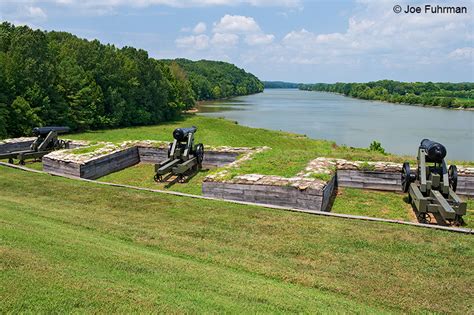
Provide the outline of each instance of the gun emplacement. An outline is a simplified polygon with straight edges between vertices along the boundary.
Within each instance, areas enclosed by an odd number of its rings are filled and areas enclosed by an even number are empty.
[[[35,159],[40,158],[54,150],[62,149],[67,148],[69,144],[63,140],[58,139],[58,135],[66,133],[70,131],[70,127],[54,126],[49,126],[47,127],[36,127],[32,129],[32,134],[37,137],[30,146],[30,150],[17,151],[9,152],[4,154],[0,154],[0,159],[8,159],[9,163],[13,163],[15,158],[19,160],[19,164],[24,165],[26,159]]]
[[[32,131],[33,135],[38,136],[44,136],[48,134],[53,131],[57,133],[58,134],[64,134],[69,132],[70,130],[70,128],[68,127],[52,126],[48,126],[44,127],[34,127]]]
[[[155,181],[163,181],[163,176],[167,174],[176,175],[179,181],[183,181],[185,175],[189,173],[192,170],[198,171],[202,167],[202,163],[204,156],[204,147],[201,143],[194,146],[194,135],[198,129],[195,126],[187,128],[178,128],[173,131],[174,142],[169,144],[168,153],[168,159],[158,164],[155,164],[155,175],[154,177]]]
[[[428,223],[431,219],[428,213],[432,213],[438,222],[446,222],[461,226],[463,222],[462,216],[466,214],[467,208],[467,203],[460,200],[455,192],[457,187],[457,166],[451,165],[448,170],[444,159],[447,154],[446,148],[442,144],[423,138],[418,149],[418,155],[417,159],[418,165],[416,171],[411,171],[409,163],[405,162],[402,168],[401,173],[402,188],[404,192],[408,192],[409,200],[416,212],[419,221],[423,223]]]
[[[173,131],[173,138],[178,141],[185,141],[189,134],[193,134],[197,131],[197,127],[193,126],[192,127],[186,128],[178,128]]]
[[[430,139],[423,139],[420,144],[420,148],[425,150],[427,161],[430,162],[442,163],[443,159],[446,157],[447,151],[445,147],[441,144],[437,142],[429,140]]]

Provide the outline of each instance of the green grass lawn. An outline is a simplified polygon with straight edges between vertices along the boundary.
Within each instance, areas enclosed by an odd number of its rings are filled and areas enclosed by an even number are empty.
[[[399,220],[417,222],[416,217],[410,204],[408,203],[406,194],[343,187],[339,187],[337,194],[330,212],[347,214]],[[202,195],[202,180],[208,174],[208,170],[204,170],[192,178],[186,184],[178,183],[170,184],[169,182],[163,183],[157,183],[153,180],[154,164],[141,163],[132,167],[108,175],[99,179],[102,181],[155,189],[171,190],[198,195]],[[474,202],[472,199],[468,201],[468,213],[464,218],[466,222],[465,227],[474,227],[473,223],[471,219],[474,214]]]
[[[112,173],[97,180],[101,181],[115,183],[162,190],[169,190],[198,195],[202,195],[202,182],[204,178],[209,172],[207,169],[204,169],[190,178],[184,183],[173,182],[172,179],[162,183],[158,183],[154,181],[154,164],[145,163],[141,163],[117,172]]]
[[[332,212],[356,215],[360,215],[374,217],[407,221],[417,222],[416,218],[410,205],[407,201],[407,194],[358,189],[355,188],[339,187],[332,209]]]
[[[408,202],[407,194],[388,192],[360,189],[343,187],[339,187],[331,212],[356,215],[399,220],[417,222],[417,219],[411,206]],[[466,199],[468,204],[468,209],[467,213],[463,218],[465,222],[464,228],[474,228],[474,199]],[[460,197],[464,199],[465,197]]]
[[[36,170],[42,170],[42,162],[38,160],[26,160],[24,165],[22,166]],[[5,160],[0,159],[0,162],[8,163],[8,160],[3,159]],[[18,165],[18,161],[17,160],[13,161],[16,163],[13,163]]]
[[[402,162],[407,158],[391,155],[386,155],[365,149],[359,149],[342,146],[337,146],[334,142],[322,140],[316,140],[295,134],[241,126],[228,120],[193,115],[185,117],[182,121],[164,123],[159,125],[88,132],[80,134],[68,135],[71,139],[98,141],[107,141],[115,143],[120,143],[127,140],[153,140],[172,141],[172,131],[178,127],[189,126],[193,125],[199,127],[195,137],[196,143],[201,142],[206,146],[216,146],[251,147],[268,146],[272,149],[256,155],[252,160],[242,165],[236,173],[245,174],[254,173],[290,177],[295,175],[304,168],[309,161],[318,157],[332,157],[353,160],[368,160],[372,161],[383,160]]]
[[[349,313],[379,313],[434,312],[467,314],[472,312],[472,294],[474,250],[474,237],[468,235],[390,224],[332,218],[211,201],[194,199],[104,186],[41,174],[29,173],[0,166],[0,312],[96,312],[215,312],[254,313],[258,312]]]

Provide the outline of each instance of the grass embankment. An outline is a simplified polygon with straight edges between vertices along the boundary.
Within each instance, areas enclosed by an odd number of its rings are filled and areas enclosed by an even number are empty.
[[[339,187],[333,206],[331,210],[332,212],[383,218],[417,222],[417,221],[412,208],[406,199],[408,195],[399,193],[377,191],[343,187]]]
[[[393,155],[386,155],[365,149],[337,146],[334,142],[322,140],[316,140],[295,134],[241,126],[229,120],[190,115],[185,117],[182,121],[171,122],[152,126],[97,131],[67,136],[72,139],[96,141],[106,141],[117,143],[129,140],[151,140],[172,141],[172,131],[178,127],[197,126],[198,130],[195,136],[196,142],[201,142],[206,146],[218,146],[251,147],[267,146],[273,148],[257,155],[250,161],[242,165],[236,172],[240,174],[254,173],[289,177],[295,175],[304,168],[309,161],[317,157],[330,157],[356,160],[379,161],[377,160],[403,162],[406,158]]]
[[[339,187],[331,212],[347,214],[399,220],[417,222],[415,214],[412,207],[408,202],[407,194],[401,193],[388,192]],[[474,224],[473,220],[474,214],[474,199],[461,198],[467,200],[467,213],[463,218],[465,222],[464,228],[474,228]],[[433,218],[433,223],[437,222]]]
[[[202,195],[202,181],[209,172],[209,170],[205,169],[201,170],[198,174],[194,174],[191,178],[187,178],[185,183],[179,183],[167,181],[163,183],[158,183],[154,181],[154,164],[143,163],[124,169],[124,170],[107,175],[97,180],[101,181],[129,185],[154,189],[169,190],[198,195]]]
[[[254,173],[289,177],[295,175],[303,169],[309,161],[319,156],[341,158],[352,160],[404,162],[408,157],[386,155],[366,149],[338,146],[332,141],[310,139],[296,134],[247,127],[238,125],[228,120],[191,115],[180,121],[153,126],[97,131],[74,135],[70,138],[93,141],[106,141],[118,143],[128,140],[155,140],[170,141],[173,130],[178,127],[195,125],[199,128],[196,137],[196,141],[213,146],[244,146],[249,147],[268,146],[272,149],[256,155],[253,159],[233,171],[233,175],[249,173]],[[332,211],[336,212],[410,221],[414,220],[410,205],[406,201],[404,195],[398,194],[346,189],[337,197]],[[183,184],[155,183],[153,179],[154,169],[152,165],[146,164],[142,164],[102,177],[101,181],[132,185],[156,189],[167,189],[201,195],[201,181],[208,173],[204,170],[191,179],[188,184]],[[474,209],[471,203],[467,208]]]
[[[108,187],[45,175],[28,173],[0,166],[0,271],[0,312],[307,312],[371,313],[396,312],[454,312],[463,314],[472,313],[472,295],[474,244],[473,236],[397,225],[323,217],[231,204]]]

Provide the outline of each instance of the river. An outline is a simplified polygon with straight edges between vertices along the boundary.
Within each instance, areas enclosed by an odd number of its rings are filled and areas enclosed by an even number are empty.
[[[424,137],[443,143],[448,149],[448,159],[474,161],[474,111],[452,110],[360,100],[329,93],[305,91],[294,89],[267,89],[262,93],[202,104],[199,108],[201,115],[225,118],[236,121],[241,125],[293,132],[306,135],[311,138],[333,140],[338,144],[359,147],[368,147],[373,140],[381,142],[386,151],[397,154],[416,155],[417,146]]]

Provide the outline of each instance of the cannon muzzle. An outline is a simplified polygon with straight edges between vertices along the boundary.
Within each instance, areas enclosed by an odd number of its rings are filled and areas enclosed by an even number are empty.
[[[58,126],[48,126],[46,127],[34,127],[32,131],[33,135],[38,136],[45,136],[51,132],[51,131],[55,131],[59,134],[63,134],[69,132],[70,130],[70,128],[65,126],[64,127]]]
[[[186,136],[190,133],[194,134],[197,130],[197,127],[193,126],[189,128],[178,128],[173,131],[173,137],[178,141],[183,141],[188,137]]]
[[[427,157],[427,162],[441,163],[446,156],[447,152],[446,148],[441,144],[437,142],[429,140],[430,139],[423,139],[420,144],[420,148],[422,148],[426,151]]]

